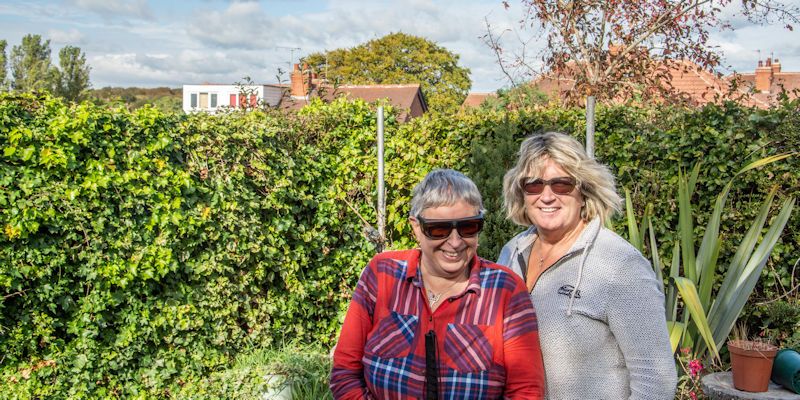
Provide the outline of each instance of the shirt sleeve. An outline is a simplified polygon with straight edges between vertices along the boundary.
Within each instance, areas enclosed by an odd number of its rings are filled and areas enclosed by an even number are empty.
[[[496,262],[497,264],[505,266],[511,269],[511,259],[510,261],[512,250],[512,246],[510,241],[503,246]]]
[[[664,307],[664,297],[648,261],[637,253],[627,257],[612,280],[610,297],[607,311],[609,327],[617,340],[630,375],[631,399],[673,399],[677,383],[677,376],[666,323]]]
[[[335,399],[366,399],[371,398],[364,379],[362,359],[367,336],[372,327],[374,310],[377,293],[377,283],[373,260],[367,268],[363,271],[351,300],[333,356],[333,366],[329,385]]]
[[[516,288],[505,308],[503,336],[506,377],[505,397],[509,399],[544,399],[544,371],[535,312],[528,294],[520,278],[515,276]]]

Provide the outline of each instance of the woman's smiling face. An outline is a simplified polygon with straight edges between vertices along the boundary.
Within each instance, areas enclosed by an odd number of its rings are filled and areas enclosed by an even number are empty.
[[[568,194],[559,195],[554,193],[548,184],[541,193],[536,195],[525,193],[526,214],[528,218],[537,228],[540,234],[557,239],[562,237],[577,227],[581,220],[581,208],[585,202],[578,186]],[[570,177],[570,175],[551,159],[547,159],[544,163],[540,179],[547,180],[563,177]]]
[[[460,236],[457,230],[453,229],[448,237],[443,239],[431,239],[423,234],[419,221],[412,217],[411,222],[413,230],[422,252],[422,262],[430,273],[442,277],[454,277],[465,272],[476,253],[479,235],[465,238]],[[428,220],[453,220],[476,216],[481,211],[464,201],[461,200],[452,205],[429,208],[422,211],[420,216]]]

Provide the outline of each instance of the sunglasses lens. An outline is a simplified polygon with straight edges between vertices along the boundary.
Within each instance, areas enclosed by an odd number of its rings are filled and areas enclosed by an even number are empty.
[[[564,195],[571,193],[574,190],[576,183],[573,179],[565,178],[556,178],[552,180],[547,180],[537,179],[532,181],[524,182],[522,186],[524,191],[528,194],[533,195],[540,195],[544,190],[545,186],[549,185],[555,194]]]
[[[445,238],[449,236],[452,229],[452,225],[448,222],[446,223],[427,223],[425,229],[426,236],[433,239],[441,239]]]
[[[544,191],[545,184],[542,180],[538,179],[537,180],[531,181],[524,184],[523,188],[526,193],[531,194],[540,194]]]
[[[430,221],[418,216],[420,226],[425,236],[434,240],[439,240],[448,238],[455,227],[459,235],[463,238],[473,237],[481,231],[483,226],[483,220],[482,215],[475,217],[469,217],[469,219],[444,220]]]
[[[554,193],[563,195],[571,193],[575,189],[575,185],[572,181],[566,180],[554,180],[550,185]]]
[[[479,233],[482,229],[483,222],[480,218],[475,220],[472,220],[459,222],[457,229],[460,236],[465,237],[472,237]]]

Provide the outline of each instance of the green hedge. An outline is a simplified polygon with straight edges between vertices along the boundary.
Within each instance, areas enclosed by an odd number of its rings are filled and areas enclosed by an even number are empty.
[[[314,103],[295,116],[271,112],[233,113],[219,116],[168,114],[146,107],[135,111],[66,104],[52,98],[0,94],[0,295],[0,398],[186,397],[209,376],[224,371],[243,350],[270,346],[292,339],[325,347],[333,345],[355,281],[376,247],[368,235],[376,218],[375,106],[359,102]],[[622,186],[633,190],[637,211],[648,201],[655,205],[658,236],[670,241],[675,221],[675,203],[671,196],[677,169],[703,160],[705,178],[698,189],[698,202],[709,203],[719,186],[739,166],[755,157],[798,148],[797,103],[765,113],[729,105],[696,110],[599,108],[597,157],[613,166]],[[546,129],[583,132],[581,110],[547,108],[520,112],[472,111],[449,116],[433,115],[399,125],[390,109],[386,129],[387,240],[390,248],[414,247],[407,216],[411,188],[434,166],[464,170],[480,185],[490,212],[479,253],[493,259],[504,242],[519,229],[503,220],[498,186],[524,135]],[[725,231],[736,236],[754,210],[753,202],[774,182],[788,193],[798,191],[798,159],[794,158],[747,175],[735,185],[730,212],[725,215]],[[763,282],[767,291],[786,277],[797,252],[800,221],[794,214]]]
[[[640,218],[647,204],[653,204],[653,221],[660,247],[662,262],[669,262],[677,230],[677,200],[675,196],[679,168],[688,171],[697,163],[702,164],[700,177],[693,201],[702,212],[694,228],[701,233],[720,188],[744,165],[761,157],[800,151],[800,100],[784,102],[780,107],[768,111],[745,108],[732,103],[710,105],[697,109],[620,106],[599,108],[596,123],[596,157],[613,169],[620,194],[626,189],[632,193],[635,212]],[[505,221],[500,198],[502,189],[502,174],[514,163],[521,139],[531,134],[549,130],[557,130],[572,134],[583,143],[585,129],[583,111],[579,109],[544,108],[510,114],[502,123],[495,125],[473,143],[468,173],[475,178],[490,207],[489,224],[481,239],[482,256],[495,258],[504,243],[522,228]],[[723,244],[721,255],[723,260],[731,254],[731,245],[743,236],[764,196],[773,185],[778,185],[780,197],[800,195],[800,154],[743,175],[734,182],[722,222]],[[792,267],[800,255],[800,214],[795,211],[764,273],[757,296],[770,297],[790,288]],[[628,235],[621,215],[614,222],[615,229],[623,235]]]

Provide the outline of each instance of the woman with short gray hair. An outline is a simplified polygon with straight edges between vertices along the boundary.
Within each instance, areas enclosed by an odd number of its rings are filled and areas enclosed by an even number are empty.
[[[376,255],[362,272],[349,307],[335,351],[330,386],[335,398],[494,399],[541,399],[544,393],[542,368],[535,314],[521,279],[510,270],[478,257],[476,252],[479,233],[483,226],[483,206],[481,196],[475,184],[461,173],[451,170],[433,170],[413,190],[409,220],[420,248],[406,251],[389,251]]]
[[[648,261],[624,239],[602,226],[620,208],[621,200],[615,189],[614,179],[607,167],[590,158],[574,138],[561,133],[549,132],[527,138],[522,142],[517,163],[504,177],[503,194],[508,218],[527,229],[510,240],[501,251],[498,263],[508,266],[524,280],[537,313],[546,380],[546,391],[548,399],[673,399],[677,378],[666,324],[663,291]]]

